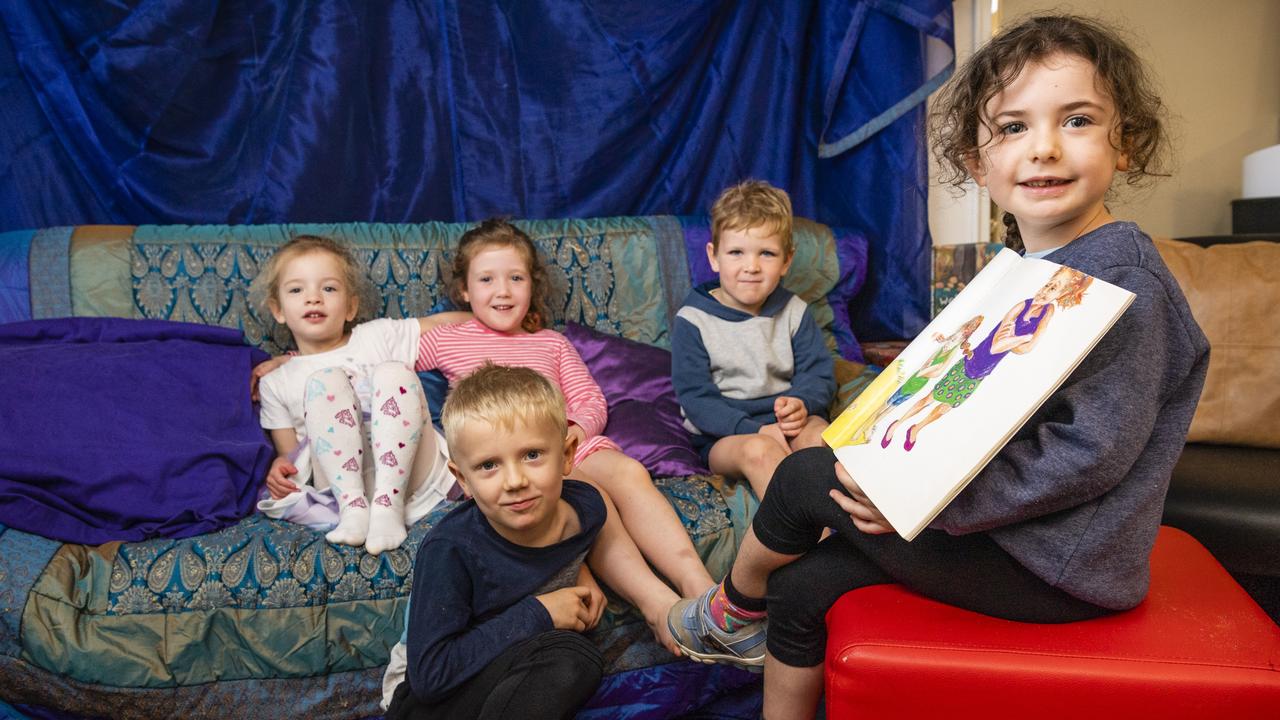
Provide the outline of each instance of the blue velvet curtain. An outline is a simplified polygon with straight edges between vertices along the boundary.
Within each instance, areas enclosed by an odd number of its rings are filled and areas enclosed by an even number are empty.
[[[865,338],[912,336],[927,320],[929,256],[922,100],[950,68],[950,0],[370,0],[127,0],[63,3],[11,0],[0,4],[0,230],[89,223],[265,223],[270,222],[475,220],[495,213],[528,218],[705,213],[721,188],[746,176],[766,179],[791,191],[797,213],[867,234],[872,246],[868,287],[853,310],[856,327]]]

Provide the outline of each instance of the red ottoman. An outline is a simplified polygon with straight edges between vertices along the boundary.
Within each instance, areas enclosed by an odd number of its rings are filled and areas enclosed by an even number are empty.
[[[1196,539],[1179,530],[1162,526],[1151,558],[1152,578],[1149,597],[1135,609],[1102,619],[1059,625],[1039,625],[1000,620],[940,604],[893,585],[869,587],[845,594],[826,615],[829,632],[825,675],[828,718],[984,718],[1081,719],[1280,718],[1280,630]]]

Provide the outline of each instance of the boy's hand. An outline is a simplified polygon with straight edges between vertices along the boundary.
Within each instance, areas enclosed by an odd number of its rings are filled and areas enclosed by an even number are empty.
[[[761,427],[758,433],[770,437],[782,446],[785,450],[789,451],[790,447],[787,438],[777,423],[771,423]]]
[[[251,371],[250,384],[251,399],[254,401],[259,401],[258,385],[261,378],[290,360],[292,356],[286,355],[273,357],[255,366]]]
[[[290,478],[298,474],[298,470],[286,457],[278,457],[273,461],[266,479],[266,486],[272,498],[277,500],[293,492],[297,492],[299,488]]]
[[[579,568],[578,584],[590,590],[590,600],[588,606],[591,617],[587,629],[592,629],[598,624],[607,603],[605,595],[585,562]]]
[[[808,413],[803,401],[798,398],[787,396],[781,396],[775,400],[774,408],[778,421],[778,425],[784,435],[789,438],[797,436],[803,429],[807,420]]]
[[[583,632],[593,625],[591,605],[591,590],[583,586],[574,586],[535,596],[538,601],[544,605],[552,619],[554,628],[579,632]]]

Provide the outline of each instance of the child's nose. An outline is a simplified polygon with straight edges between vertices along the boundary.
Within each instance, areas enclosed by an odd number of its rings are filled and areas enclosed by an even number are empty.
[[[504,488],[509,491],[521,489],[528,485],[528,481],[521,469],[517,468],[512,468],[507,471],[504,476]]]
[[[1031,149],[1032,159],[1042,161],[1060,159],[1061,151],[1060,138],[1056,128],[1035,131],[1032,138]]]

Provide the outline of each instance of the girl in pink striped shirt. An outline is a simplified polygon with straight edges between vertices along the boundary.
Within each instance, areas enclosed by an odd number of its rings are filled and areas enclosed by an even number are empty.
[[[714,584],[672,507],[653,484],[647,470],[602,434],[608,416],[604,396],[575,349],[562,334],[544,327],[546,275],[530,237],[507,221],[491,219],[465,233],[455,256],[450,294],[456,304],[472,312],[475,318],[465,323],[435,327],[420,337],[417,370],[440,369],[451,385],[486,362],[532,368],[559,387],[566,400],[569,431],[579,442],[571,477],[594,484],[605,498],[610,517],[601,533],[602,540],[613,534],[609,577],[601,577],[640,609],[661,642],[673,649],[665,621],[667,609],[677,601],[678,596],[649,570],[645,557],[686,597],[698,595]]]

